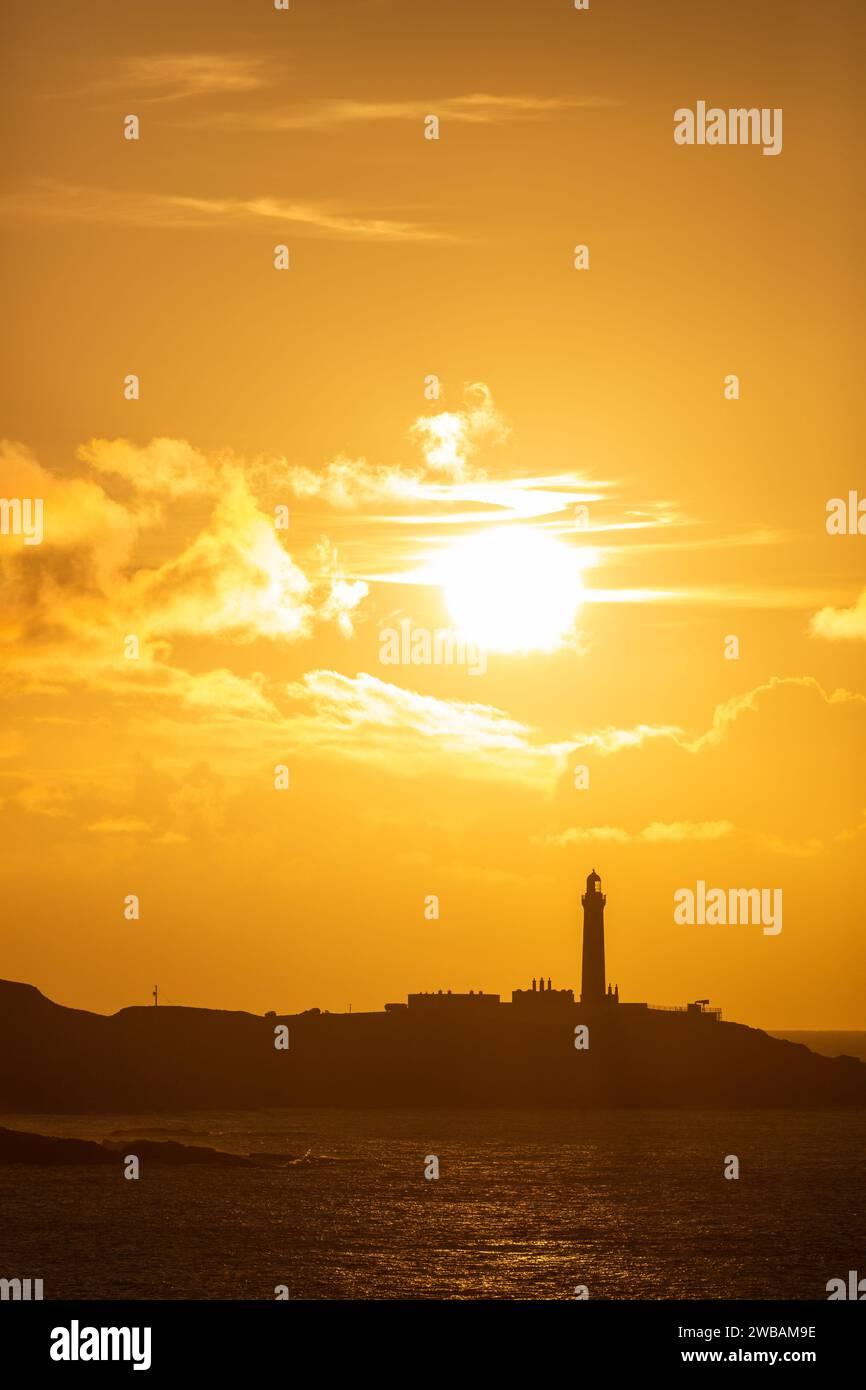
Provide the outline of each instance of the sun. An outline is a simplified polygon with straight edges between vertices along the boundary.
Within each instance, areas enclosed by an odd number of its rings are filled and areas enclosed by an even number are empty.
[[[511,652],[552,650],[561,645],[575,621],[583,593],[580,552],[536,529],[511,527],[503,530],[487,531],[454,544],[440,562],[440,582],[453,621],[462,638],[494,651]]]

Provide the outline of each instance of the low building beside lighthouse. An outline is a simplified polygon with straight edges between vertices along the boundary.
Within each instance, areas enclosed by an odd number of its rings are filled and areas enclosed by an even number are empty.
[[[559,1005],[574,1006],[574,995],[573,990],[564,988],[554,988],[549,976],[546,983],[542,976],[537,979],[533,978],[530,989],[517,989],[512,992],[512,1004],[531,1009],[547,1008]]]

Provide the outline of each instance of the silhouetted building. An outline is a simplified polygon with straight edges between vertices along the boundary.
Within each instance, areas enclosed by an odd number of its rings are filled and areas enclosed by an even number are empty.
[[[450,991],[443,991],[436,992],[408,994],[408,1009],[472,1006],[499,1005],[500,1001],[500,995],[479,991],[471,991],[467,993],[454,993]]]
[[[606,896],[600,890],[601,879],[593,869],[586,881],[586,891],[581,900],[583,907],[582,982],[580,1003],[585,1006],[603,1005],[607,1002],[612,1002],[612,997],[606,994],[604,923],[604,911]]]
[[[710,999],[702,999],[687,1004],[686,1009],[687,1014],[693,1016],[697,1016],[715,1021],[721,1020],[721,1009],[709,1007]]]
[[[538,988],[534,978],[531,989],[517,989],[512,992],[512,1003],[516,1005],[540,1008],[554,1007],[558,1005],[574,1005],[574,992],[569,989],[553,989],[549,976],[545,987],[543,976],[538,982]]]

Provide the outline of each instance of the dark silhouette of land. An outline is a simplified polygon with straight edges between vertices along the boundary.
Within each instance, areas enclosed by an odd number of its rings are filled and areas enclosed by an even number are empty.
[[[594,869],[583,893],[582,997],[541,977],[504,1004],[495,994],[411,993],[406,1003],[386,1004],[383,1012],[332,1014],[315,1009],[284,1016],[160,1006],[155,987],[153,1008],[130,1007],[108,1017],[57,1006],[29,985],[0,981],[0,1109],[23,1112],[251,1108],[266,1106],[725,1106],[833,1106],[866,1104],[866,1064],[851,1057],[830,1058],[752,1028],[724,1021],[704,998],[677,1010],[624,1002],[606,979],[604,914],[607,900]]]
[[[115,1169],[119,1159],[133,1153],[139,1160],[152,1164],[171,1166],[280,1167],[319,1163],[308,1153],[303,1155],[268,1153],[241,1155],[199,1144],[186,1144],[172,1140],[160,1141],[139,1137],[132,1132],[122,1139],[107,1137],[98,1141],[48,1136],[16,1128],[0,1127],[0,1164],[21,1164],[40,1167],[73,1166],[109,1166]]]
[[[131,1153],[149,1162],[174,1166],[185,1165],[254,1166],[254,1160],[245,1156],[231,1154],[201,1145],[187,1145],[172,1141],[155,1141],[129,1137],[125,1141],[109,1140],[95,1141],[39,1135],[21,1130],[0,1127],[0,1163],[22,1163],[40,1167],[77,1165],[117,1167],[119,1157]]]
[[[429,1003],[372,1013],[330,1014],[316,1011],[281,1017],[177,1007],[131,1007],[108,1017],[58,1006],[29,985],[0,981],[0,1110],[21,1113],[233,1108],[269,1106],[757,1106],[816,1107],[866,1104],[866,1064],[851,1058],[829,1058],[740,1024],[723,1022],[703,1012],[671,1012],[632,1006],[591,1008],[555,996],[534,1006],[497,1003],[494,996],[419,996]],[[587,1026],[589,1047],[575,1049],[575,1026]],[[275,1028],[288,1028],[288,1050],[275,1048]]]

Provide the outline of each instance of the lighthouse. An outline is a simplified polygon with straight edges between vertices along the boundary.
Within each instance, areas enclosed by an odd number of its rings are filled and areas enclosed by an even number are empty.
[[[581,1004],[585,1006],[604,1005],[606,1000],[605,948],[604,937],[604,911],[606,896],[600,890],[601,879],[593,869],[586,881],[586,891],[581,900],[583,908],[583,938]]]

